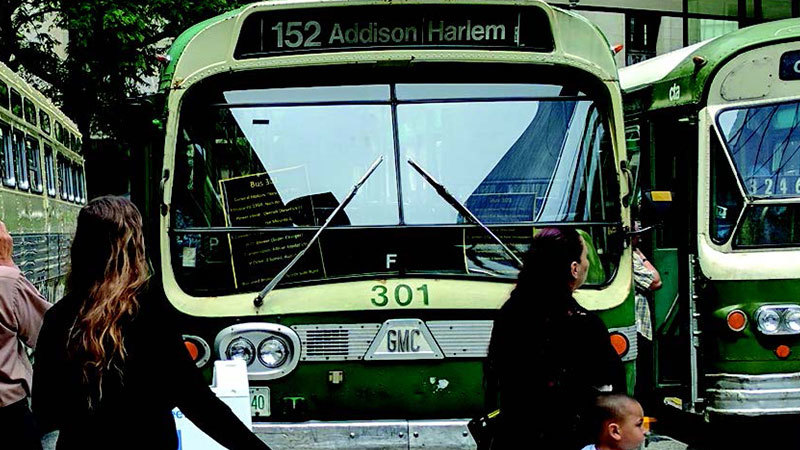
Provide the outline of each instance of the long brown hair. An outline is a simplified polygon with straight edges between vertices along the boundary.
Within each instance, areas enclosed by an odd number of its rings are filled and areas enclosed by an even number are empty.
[[[68,294],[81,300],[82,304],[69,336],[67,345],[70,356],[80,362],[84,382],[89,389],[89,406],[102,397],[102,376],[113,368],[119,373],[126,356],[122,332],[123,323],[135,316],[139,308],[138,295],[147,282],[149,275],[142,232],[142,218],[137,208],[128,200],[121,197],[105,196],[91,200],[79,213],[76,232],[71,251],[71,265],[67,280]]]

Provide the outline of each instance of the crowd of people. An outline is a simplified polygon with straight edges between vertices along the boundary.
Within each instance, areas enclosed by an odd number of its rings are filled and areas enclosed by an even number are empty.
[[[142,233],[142,218],[132,202],[122,197],[100,197],[89,202],[80,212],[73,244],[65,297],[51,307],[15,265],[12,258],[13,240],[0,221],[0,427],[10,431],[2,433],[3,449],[41,449],[40,435],[58,429],[57,450],[115,448],[176,449],[178,444],[172,409],[177,407],[204,432],[229,449],[268,449],[212,392],[187,353],[171,320],[171,311],[147,295],[149,270]],[[493,450],[525,447],[549,449],[626,450],[637,448],[645,438],[642,406],[627,394],[625,373],[602,320],[576,303],[572,293],[585,282],[589,267],[586,244],[574,228],[546,228],[534,237],[512,294],[499,313],[491,339],[487,368],[490,395],[497,396],[501,413],[490,439],[480,444]],[[530,370],[519,367],[520,355],[533,363]],[[23,347],[35,348],[33,368]],[[654,276],[637,283],[652,291]],[[647,269],[646,259],[638,264]],[[646,335],[646,323],[639,330]]]

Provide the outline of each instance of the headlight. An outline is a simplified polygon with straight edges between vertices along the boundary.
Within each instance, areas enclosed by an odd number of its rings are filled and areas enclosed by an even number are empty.
[[[784,322],[787,329],[795,333],[800,333],[800,310],[794,309],[790,309],[785,312],[784,318]]]
[[[258,349],[258,356],[261,362],[268,368],[275,368],[280,366],[287,360],[289,353],[288,346],[284,340],[274,336],[268,338],[261,342]]]
[[[249,340],[240,337],[233,340],[230,343],[227,347],[226,352],[228,359],[235,359],[244,360],[249,365],[253,362],[255,354],[255,349],[253,345]]]
[[[757,324],[759,330],[766,334],[772,334],[778,332],[780,325],[780,316],[777,311],[770,309],[762,309],[757,316]]]

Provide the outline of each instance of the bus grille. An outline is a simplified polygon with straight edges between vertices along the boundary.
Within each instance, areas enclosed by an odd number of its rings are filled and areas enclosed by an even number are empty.
[[[380,328],[381,324],[325,324],[323,325],[297,325],[292,327],[299,335],[302,347],[300,361],[332,361],[355,360],[363,359],[365,353]]]
[[[381,327],[380,323],[374,324],[338,324],[296,325],[292,327],[299,335],[302,347],[300,361],[333,361],[362,360]],[[446,357],[479,358],[487,357],[493,324],[492,320],[463,320],[461,321],[431,321],[425,322]]]

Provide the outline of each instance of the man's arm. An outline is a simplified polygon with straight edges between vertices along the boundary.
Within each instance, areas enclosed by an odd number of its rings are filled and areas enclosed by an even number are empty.
[[[32,284],[21,275],[16,284],[16,293],[14,300],[15,313],[18,326],[17,332],[18,338],[31,348],[35,348],[40,328],[41,328],[45,312],[50,308],[51,304],[46,301]]]
[[[643,267],[642,268],[648,272],[647,277],[649,284],[647,284],[646,289],[653,291],[660,289],[662,287],[662,283],[660,275],[658,271],[648,259],[643,254],[640,249],[636,248],[634,251],[640,262]]]

